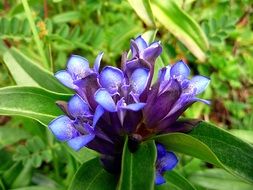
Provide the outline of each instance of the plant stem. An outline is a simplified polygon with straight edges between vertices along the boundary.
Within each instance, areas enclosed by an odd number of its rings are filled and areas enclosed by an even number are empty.
[[[43,45],[41,40],[40,40],[38,32],[36,28],[36,26],[34,22],[30,8],[28,4],[27,0],[22,0],[23,8],[24,6],[25,13],[30,25],[34,38],[36,45],[38,49],[38,51],[41,57],[43,64],[45,67],[50,68],[50,66],[46,57],[46,55],[43,49]]]
[[[53,61],[52,52],[51,44],[49,42],[48,45],[48,50],[50,65],[50,70],[53,74],[54,72],[54,65]]]

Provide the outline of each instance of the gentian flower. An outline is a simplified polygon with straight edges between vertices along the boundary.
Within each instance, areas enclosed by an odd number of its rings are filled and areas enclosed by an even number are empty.
[[[87,60],[79,56],[71,56],[67,64],[67,69],[56,73],[56,78],[66,86],[74,90],[76,93],[68,103],[64,102],[57,102],[66,115],[58,117],[49,124],[49,127],[55,136],[61,141],[66,141],[74,150],[78,150],[84,146],[94,150],[101,154],[101,160],[107,170],[114,172],[119,172],[120,168],[120,161],[124,144],[125,136],[129,136],[129,139],[138,143],[146,140],[156,135],[171,132],[188,132],[196,122],[181,120],[178,119],[188,107],[195,102],[199,101],[208,104],[210,103],[205,100],[195,97],[205,90],[208,85],[210,80],[203,76],[195,76],[190,79],[190,68],[182,61],[178,62],[160,69],[157,80],[152,84],[154,72],[154,67],[157,57],[163,52],[159,41],[149,44],[140,36],[131,41],[131,55],[129,59],[124,59],[121,69],[111,66],[107,66],[100,70],[99,68],[103,53],[100,53],[95,60],[94,67],[90,68]],[[166,151],[162,144],[157,144],[156,183],[160,184],[164,182],[162,175],[168,170],[174,168],[177,163],[177,159],[174,153]]]
[[[156,170],[156,176],[155,183],[158,185],[162,184],[166,182],[164,178],[163,179],[163,174],[167,171],[173,170],[172,169],[177,165],[178,161],[178,160],[175,154],[172,152],[167,151],[163,145],[158,143],[156,145],[157,149],[157,153]]]

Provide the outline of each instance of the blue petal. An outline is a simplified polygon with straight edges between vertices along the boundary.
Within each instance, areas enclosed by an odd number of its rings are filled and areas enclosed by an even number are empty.
[[[132,57],[133,58],[137,56],[139,56],[139,51],[137,43],[133,40],[131,40],[131,45],[130,46]]]
[[[149,71],[147,69],[139,68],[135,70],[132,74],[130,78],[130,83],[132,88],[135,93],[140,94],[143,92],[146,87],[148,79],[149,73]]]
[[[90,141],[94,139],[95,135],[93,134],[86,134],[88,135],[84,135],[76,137],[72,139],[67,142],[70,147],[76,151],[80,150],[83,147],[90,142]]]
[[[77,134],[77,130],[73,127],[72,122],[67,116],[59,116],[51,122],[48,126],[49,128],[56,137],[58,140],[62,141],[66,141],[72,138]]]
[[[165,156],[167,151],[166,150],[166,149],[162,144],[158,143],[156,144],[157,154],[157,159],[159,159]]]
[[[142,51],[148,47],[148,46],[146,42],[142,37],[143,36],[139,36],[133,41],[135,41],[138,47],[139,51]]]
[[[71,77],[75,77],[75,79],[79,79],[83,78],[88,75],[91,71],[89,67],[89,62],[84,58],[80,56],[76,55],[72,55],[68,61],[67,66],[67,71],[73,76]]]
[[[125,109],[134,111],[138,111],[142,109],[143,109],[143,107],[147,104],[145,103],[133,103],[135,104],[130,104],[125,106],[121,106],[122,109]]]
[[[195,89],[196,87],[196,92],[194,93],[198,94],[202,92],[206,89],[210,82],[210,79],[206,77],[202,76],[194,76],[190,81],[190,86],[192,85]]]
[[[98,89],[94,96],[96,102],[100,105],[105,109],[110,112],[114,112],[116,111],[116,107],[115,103],[110,94],[106,89],[101,89],[103,88],[99,89]]]
[[[122,109],[122,107],[123,109],[125,105],[126,107],[125,98],[123,97],[119,100],[118,100],[116,105],[117,109],[117,113],[122,126],[123,126],[124,120],[126,114],[126,110]]]
[[[82,124],[83,126],[84,131],[85,129],[84,134],[94,134],[94,128],[88,123],[84,123]]]
[[[98,105],[95,111],[93,119],[93,124],[92,125],[94,129],[95,127],[97,122],[103,114],[104,112],[104,110],[102,106]]]
[[[71,115],[76,118],[79,117],[86,115],[90,115],[89,107],[87,103],[80,97],[78,95],[74,95],[70,100],[68,103],[68,110]]]
[[[182,61],[180,61],[176,63],[171,67],[170,71],[170,75],[173,77],[180,77],[180,79],[183,78],[181,79],[187,78],[190,74],[190,70],[188,66]]]
[[[94,63],[94,67],[93,67],[95,72],[99,72],[100,64],[104,53],[102,52],[100,52],[96,58]]]
[[[75,88],[75,85],[73,84],[73,80],[71,76],[67,71],[63,70],[62,71],[58,71],[55,75],[55,76],[61,83],[70,88],[73,89]]]
[[[170,78],[170,72],[171,66],[169,65],[165,67],[163,67],[163,68],[159,70],[158,77],[159,82],[166,81],[164,80],[169,80]]]
[[[108,66],[102,70],[100,74],[99,81],[102,87],[107,89],[111,94],[113,94],[117,92],[119,87],[122,83],[124,78],[123,72],[119,69],[114,67]]]
[[[170,170],[171,170],[177,165],[178,161],[177,157],[176,156],[173,152],[167,152],[165,156],[164,157],[160,159],[160,161],[162,164],[162,171],[164,172]]]
[[[143,59],[149,61],[150,63],[150,61],[154,62],[157,57],[162,53],[162,48],[160,44],[160,42],[155,42],[152,44],[147,48],[143,51],[141,55]]]
[[[156,172],[155,184],[158,185],[160,185],[166,182],[166,181],[163,177],[159,172]]]

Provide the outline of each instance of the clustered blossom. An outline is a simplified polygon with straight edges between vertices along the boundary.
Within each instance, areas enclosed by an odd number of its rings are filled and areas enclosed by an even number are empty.
[[[55,75],[60,82],[71,89],[75,90],[76,94],[71,98],[69,102],[58,102],[58,104],[65,114],[58,117],[49,124],[49,127],[58,140],[67,142],[74,150],[78,150],[85,146],[98,152],[102,155],[101,160],[106,168],[111,171],[115,170],[115,164],[120,163],[124,140],[126,135],[135,141],[140,142],[145,140],[157,134],[161,134],[176,131],[187,131],[187,125],[184,126],[178,119],[187,108],[192,104],[197,101],[208,103],[208,101],[195,97],[200,93],[203,92],[209,83],[209,79],[202,76],[195,76],[189,80],[190,70],[184,62],[180,61],[171,66],[166,66],[159,71],[157,80],[153,83],[154,67],[157,57],[162,53],[162,48],[159,42],[154,42],[149,44],[140,36],[131,41],[131,57],[128,59],[124,56],[121,69],[109,65],[100,70],[100,64],[103,54],[99,54],[94,63],[94,67],[90,69],[89,62],[84,58],[73,54],[68,61],[66,70],[59,71]],[[157,144],[156,183],[160,184],[164,182],[163,175],[165,171],[172,169],[177,163],[177,159],[174,153],[166,151],[162,144]]]

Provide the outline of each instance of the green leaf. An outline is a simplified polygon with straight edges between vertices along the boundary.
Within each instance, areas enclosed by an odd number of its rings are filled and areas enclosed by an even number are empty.
[[[239,179],[232,175],[221,169],[207,169],[209,170],[199,171],[195,172],[190,175],[189,178],[190,181],[199,186],[203,187],[207,189],[220,190],[228,189],[239,190],[251,190],[253,189],[253,185],[251,184],[246,183],[246,182]]]
[[[199,25],[185,12],[172,0],[162,1],[156,0],[152,0],[151,3],[151,7],[154,15],[160,23],[183,43],[199,60],[203,62],[206,58],[205,52],[208,48],[208,42],[206,37],[204,33],[201,29]]]
[[[246,141],[252,144],[253,144],[253,131],[248,130],[236,129],[231,129],[233,130],[229,130],[229,132],[239,138],[241,138],[241,139]]]
[[[51,92],[41,88],[33,87],[19,87],[16,86],[12,87],[0,88],[0,114],[5,115],[18,115],[34,119],[38,121],[42,124],[46,126],[49,122],[62,113],[58,107],[54,104],[58,100],[68,100],[70,96]]]
[[[23,187],[12,189],[10,190],[46,190],[44,189],[49,190],[59,190],[59,188],[52,187],[48,186],[29,186],[27,187]]]
[[[156,33],[157,35],[157,30],[149,30],[147,31],[141,35],[148,44],[150,44],[154,42],[155,41]]]
[[[6,170],[1,177],[2,177],[2,179],[5,185],[6,184],[8,187],[12,185],[15,180],[19,175],[22,171],[22,167],[23,169],[21,162],[17,162],[13,164],[10,168],[6,169]]]
[[[36,27],[34,17],[32,16],[32,12],[30,8],[27,0],[23,0],[20,2],[22,2],[24,9],[25,14],[29,22],[30,27],[32,31],[35,44],[37,47],[37,49],[41,59],[41,62],[44,66],[49,68],[49,63],[47,59],[46,52],[45,52],[43,44],[42,39],[40,39],[38,31]]]
[[[5,63],[14,79],[17,84],[17,85],[32,86],[40,86],[46,89],[57,92],[65,93],[69,93],[71,91],[65,87],[49,72],[43,68],[41,67],[36,63],[18,50],[14,48],[9,51],[5,51],[3,58]]]
[[[28,160],[24,165],[21,171],[21,172],[18,173],[18,175],[12,183],[11,186],[13,188],[25,186],[29,185],[30,182],[32,177],[32,161],[30,160]]]
[[[1,127],[0,130],[0,149],[1,149],[6,146],[9,145],[13,144],[21,140],[26,139],[30,136],[26,131],[19,128],[9,127]]]
[[[84,163],[78,170],[75,175],[70,185],[69,190],[111,190],[115,189],[116,185],[116,177],[111,174],[107,172],[103,169],[99,160],[99,158],[96,158]]]
[[[148,0],[128,0],[129,4],[130,4],[137,14],[148,26],[155,27],[155,24],[152,12],[150,5],[150,1]]]
[[[44,189],[49,190],[59,190],[59,188],[55,188],[47,186],[26,186],[28,187],[24,187],[12,189],[10,190],[46,190]]]
[[[174,171],[168,171],[170,172],[166,172],[164,176],[166,180],[167,181],[168,181],[177,187],[183,190],[196,190],[194,186],[184,177],[178,173]]]
[[[203,160],[225,169],[232,173],[237,175],[249,181],[253,182],[253,147],[245,142],[235,137],[224,130],[210,124],[204,122],[200,122],[189,134],[177,133],[171,133],[163,135],[158,136],[153,139],[165,145],[168,149],[189,155]]]
[[[118,190],[137,190],[141,189],[150,190],[154,189],[155,168],[156,154],[156,149],[154,141],[148,141],[143,143],[139,145],[139,147],[137,151],[133,153],[130,152],[128,148],[128,139],[126,139],[123,151],[121,169],[121,173],[118,185]]]
[[[78,11],[68,11],[70,12],[66,12],[64,13],[58,14],[52,18],[53,22],[58,23],[63,23],[73,21],[79,20],[81,17],[81,13]]]
[[[75,159],[76,160],[80,163],[82,164],[90,160],[96,158],[94,157],[98,157],[98,153],[92,150],[85,147],[79,150],[80,151],[75,151],[71,148],[65,144],[64,147]]]

